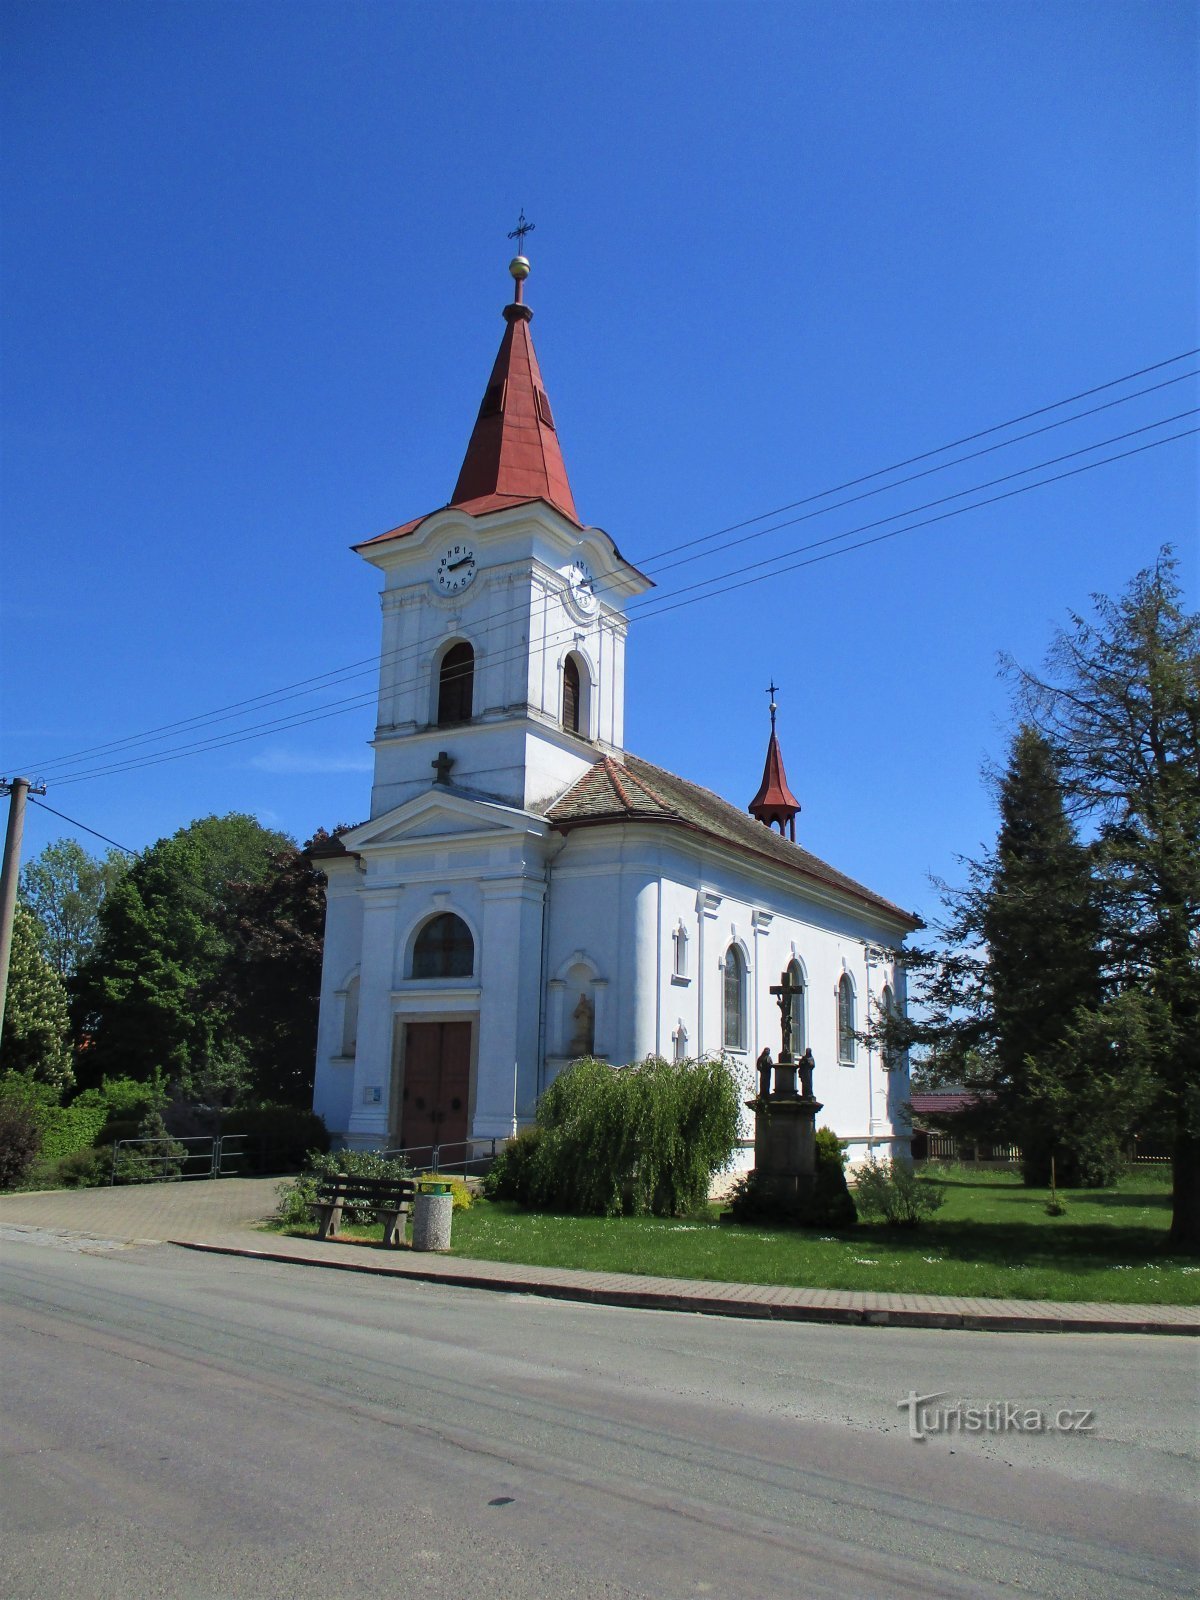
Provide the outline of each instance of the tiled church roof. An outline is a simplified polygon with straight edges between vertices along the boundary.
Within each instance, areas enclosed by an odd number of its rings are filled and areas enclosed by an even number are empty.
[[[701,786],[627,753],[622,762],[605,756],[547,810],[547,819],[564,832],[580,827],[635,821],[645,821],[681,826],[768,861],[815,882],[829,886],[907,923],[912,929],[921,926],[920,919],[862,885]]]

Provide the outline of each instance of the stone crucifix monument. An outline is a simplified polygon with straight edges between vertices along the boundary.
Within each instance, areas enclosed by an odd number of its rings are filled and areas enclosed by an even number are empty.
[[[759,1095],[747,1105],[755,1114],[755,1174],[759,1193],[802,1208],[812,1197],[816,1174],[815,1120],[823,1105],[813,1095],[812,1079],[815,1062],[810,1048],[797,1061],[792,1050],[793,1001],[800,991],[784,972],[779,985],[771,986],[770,993],[777,998],[781,1013],[781,1049],[777,1061],[772,1062],[770,1050],[765,1048],[758,1058]]]

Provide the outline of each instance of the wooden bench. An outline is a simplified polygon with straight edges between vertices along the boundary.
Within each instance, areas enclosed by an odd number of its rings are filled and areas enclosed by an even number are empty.
[[[417,1191],[416,1182],[410,1179],[359,1177],[340,1174],[335,1178],[322,1180],[318,1185],[317,1198],[313,1206],[318,1225],[318,1237],[323,1240],[335,1237],[341,1226],[343,1207],[348,1204],[370,1208],[384,1224],[383,1244],[396,1247],[404,1244],[407,1215]]]

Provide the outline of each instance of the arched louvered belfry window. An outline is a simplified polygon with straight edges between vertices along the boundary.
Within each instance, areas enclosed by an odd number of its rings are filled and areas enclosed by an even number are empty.
[[[464,977],[472,975],[474,963],[474,943],[470,930],[460,917],[448,912],[433,917],[420,931],[414,944],[412,964],[412,978],[417,979]]]
[[[568,731],[575,733],[580,731],[581,686],[579,668],[573,657],[568,656],[563,669],[563,699],[562,726]]]
[[[738,945],[731,944],[725,953],[723,992],[723,1044],[725,1048],[740,1050],[746,1048],[746,965]]]
[[[792,960],[787,970],[788,983],[795,992],[790,1002],[791,1014],[791,1043],[793,1053],[798,1056],[802,1055],[807,1045],[805,1022],[805,1001],[803,973],[798,961]]]
[[[472,714],[474,653],[470,644],[462,642],[451,647],[443,657],[440,670],[437,719],[438,726],[448,726],[469,720]]]
[[[853,985],[849,974],[843,973],[838,984],[838,1053],[840,1063],[853,1066],[856,1061],[857,1040],[855,1034],[856,1029],[855,996]]]

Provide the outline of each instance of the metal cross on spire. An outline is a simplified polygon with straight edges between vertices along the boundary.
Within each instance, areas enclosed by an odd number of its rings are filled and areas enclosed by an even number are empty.
[[[766,691],[770,698],[769,712],[770,711],[772,731],[774,731],[775,725],[777,707],[775,702],[775,698],[778,688],[773,682]]]
[[[519,253],[524,254],[524,238],[527,233],[534,230],[536,225],[527,221],[522,207],[520,214],[517,228],[508,233],[508,238],[517,240],[517,248]]]

